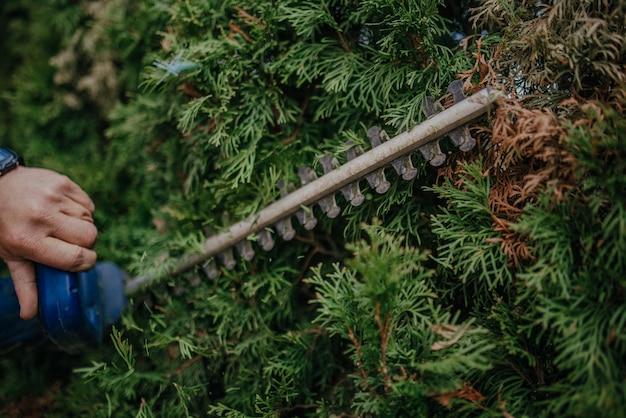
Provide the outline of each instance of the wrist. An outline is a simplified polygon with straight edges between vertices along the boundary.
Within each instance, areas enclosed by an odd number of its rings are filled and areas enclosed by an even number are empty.
[[[0,177],[6,174],[14,169],[19,166],[25,166],[24,161],[22,157],[14,151],[8,148],[0,147]]]

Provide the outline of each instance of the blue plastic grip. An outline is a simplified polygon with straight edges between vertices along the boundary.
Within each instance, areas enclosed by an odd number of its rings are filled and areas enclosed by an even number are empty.
[[[40,343],[45,340],[45,335],[38,319],[24,321],[19,316],[20,308],[11,277],[0,278],[0,353],[4,350],[10,349],[19,344],[24,343],[32,345]]]
[[[102,341],[106,328],[118,321],[127,302],[124,292],[125,275],[115,264],[104,262],[85,272],[73,273],[42,265],[36,265],[36,270],[39,301],[39,313],[38,320],[24,321],[19,318],[19,306],[11,278],[0,278],[0,348],[7,347],[23,342],[31,343],[44,340],[46,336],[67,353],[78,353],[98,346]]]
[[[100,324],[100,310],[98,295],[98,281],[93,269],[83,273],[72,273],[41,265],[36,265],[39,300],[39,318],[48,337],[65,351],[72,353],[78,353],[88,348],[97,346],[101,340],[102,328]]]

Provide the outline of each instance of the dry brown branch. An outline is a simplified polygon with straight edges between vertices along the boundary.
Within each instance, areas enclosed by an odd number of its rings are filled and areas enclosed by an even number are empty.
[[[347,42],[345,38],[341,32],[339,31],[337,31],[337,33],[338,37],[343,49],[348,53],[351,53],[351,51]]]
[[[232,20],[229,23],[229,27],[230,31],[228,37],[230,39],[234,39],[234,34],[238,34],[242,36],[248,43],[253,44],[255,43],[253,39],[246,33]]]
[[[283,140],[282,143],[286,145],[293,141],[299,133],[303,123],[305,113],[308,106],[310,99],[312,93],[308,92],[304,99],[301,109],[300,113],[299,113],[297,122],[296,127],[291,135]]]
[[[357,359],[356,364],[363,379],[362,386],[368,389],[369,393],[376,394],[375,390],[370,384],[368,375],[367,371],[363,365],[362,361],[361,346],[360,342],[357,340],[353,331],[350,327],[348,333],[349,337],[355,348],[356,357]]]
[[[170,378],[172,377],[180,374],[189,367],[198,361],[202,359],[201,355],[198,354],[186,361],[174,371],[167,374],[167,377]]]
[[[235,11],[236,9],[240,17],[244,19],[248,24],[254,24],[260,27],[260,28],[264,28],[265,26],[265,22],[261,19],[250,14],[242,8],[238,6],[235,6]]]
[[[437,341],[431,346],[431,350],[434,351],[442,350],[455,344],[462,338],[469,328],[467,327],[461,327],[457,325],[447,324],[441,325],[431,325],[431,331],[445,338],[445,340]]]
[[[490,129],[483,127],[474,129],[478,138],[490,138],[491,145],[485,150],[484,169],[485,174],[490,176],[491,184],[489,195],[494,230],[500,235],[489,242],[499,242],[512,267],[535,260],[527,241],[527,237],[512,230],[511,226],[524,212],[525,207],[529,204],[536,204],[539,194],[546,192],[550,194],[555,203],[561,202],[567,195],[578,189],[578,180],[576,176],[576,161],[565,145],[567,131],[553,112],[547,109],[528,109],[516,99],[502,99],[493,114]],[[449,178],[458,189],[464,188],[462,175],[463,167],[459,161],[476,158],[477,153],[465,154],[452,154],[452,162],[439,170],[439,178]],[[578,101],[571,99],[567,102],[563,102],[560,107],[564,111],[573,111],[569,108],[581,106]],[[469,73],[463,77],[470,77]]]
[[[479,404],[485,397],[477,390],[467,382],[464,382],[462,388],[443,393],[439,392],[433,392],[429,393],[429,396],[432,397],[443,406],[447,407],[453,399],[464,399],[476,404]],[[478,405],[481,409],[485,408]]]
[[[491,141],[492,145],[485,161],[485,167],[490,173],[493,180],[489,195],[493,216],[494,230],[499,232],[502,250],[508,257],[512,266],[533,260],[532,252],[526,242],[526,237],[511,230],[510,224],[516,221],[523,212],[526,205],[535,203],[539,194],[549,190],[556,203],[562,201],[566,194],[577,187],[575,175],[576,164],[573,155],[564,147],[565,130],[551,111],[544,109],[527,109],[514,99],[502,101],[494,116]]]
[[[387,363],[387,350],[391,334],[390,329],[390,320],[391,316],[388,312],[383,325],[381,314],[381,306],[379,301],[376,301],[375,310],[375,319],[378,326],[381,339],[381,365],[380,370],[383,375],[384,383],[385,381],[385,391],[388,392],[392,389],[392,382],[389,373]]]

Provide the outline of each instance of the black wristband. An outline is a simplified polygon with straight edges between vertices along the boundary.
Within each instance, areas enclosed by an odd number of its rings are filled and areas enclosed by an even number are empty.
[[[0,147],[0,176],[4,175],[15,168],[19,165],[25,166],[24,161],[22,157],[14,151],[10,149],[6,148]]]

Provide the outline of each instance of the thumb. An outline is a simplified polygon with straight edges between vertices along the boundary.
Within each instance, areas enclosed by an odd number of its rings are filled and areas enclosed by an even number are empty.
[[[11,261],[6,263],[9,269],[14,284],[15,290],[20,306],[20,317],[26,320],[34,318],[37,314],[38,306],[38,297],[36,279],[34,264],[29,261],[22,260],[20,261]]]

